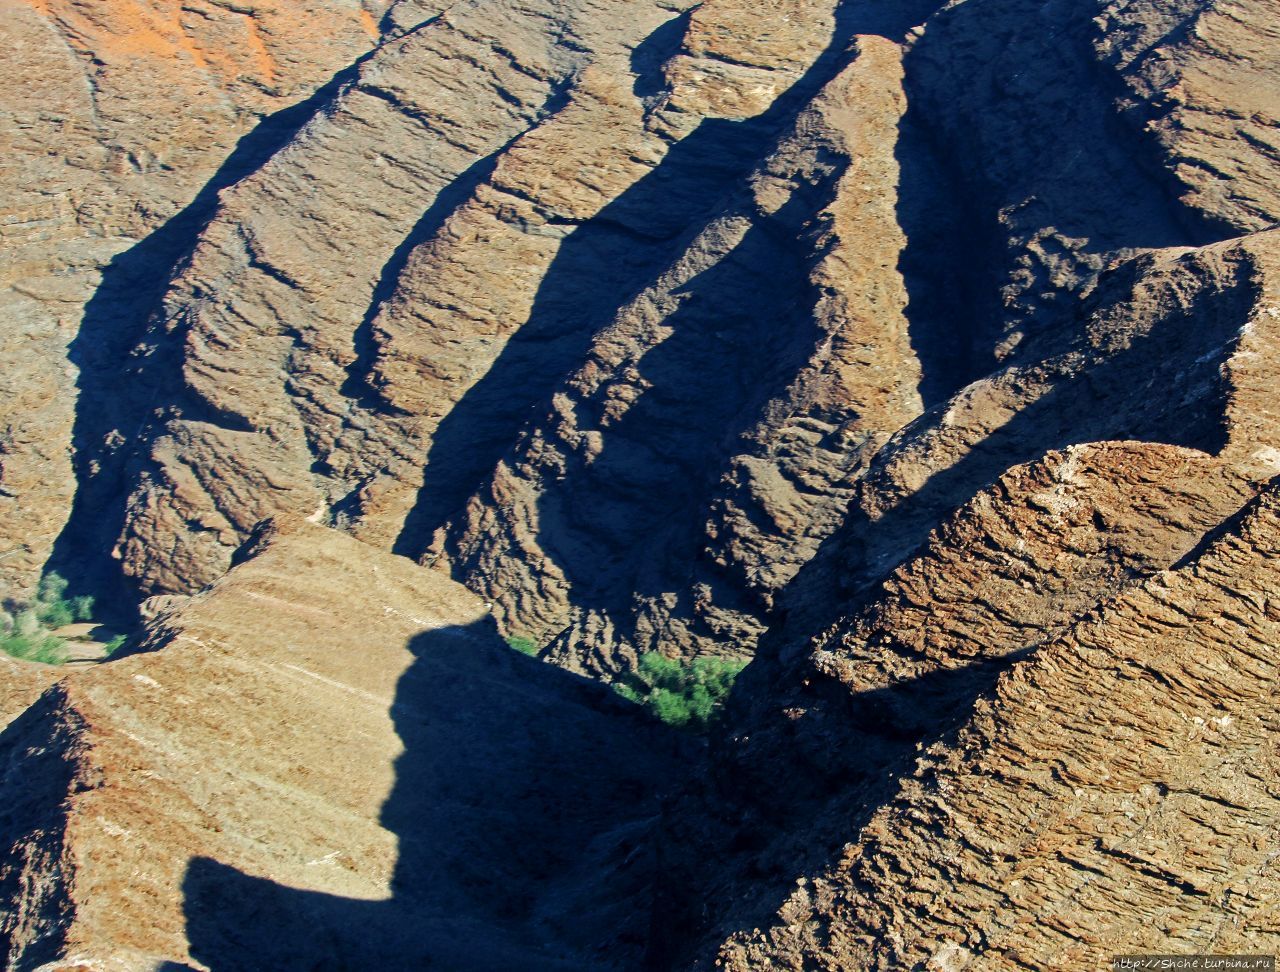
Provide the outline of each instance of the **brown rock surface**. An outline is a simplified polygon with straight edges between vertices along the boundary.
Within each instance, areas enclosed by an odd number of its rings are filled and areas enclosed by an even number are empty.
[[[1280,95],[1273,81],[1280,64],[1280,10],[1274,2],[1220,4],[1137,2],[1124,1],[1106,5],[1095,23],[1095,48],[1105,64],[1117,72],[1131,94],[1123,104],[1127,115],[1155,139],[1164,173],[1173,183],[1183,203],[1216,223],[1239,233],[1266,229],[1280,220],[1280,202],[1274,172],[1280,148],[1275,131],[1280,124]]]
[[[552,16],[540,5],[455,4],[434,20],[397,8],[384,22],[396,33],[280,154],[228,191],[148,324],[135,316],[133,355],[95,370],[97,387],[131,392],[91,422],[80,515],[66,533],[89,556],[114,545],[127,579],[144,593],[189,590],[216,576],[257,519],[280,510],[311,515],[452,571],[493,602],[505,629],[537,638],[565,666],[615,674],[656,643],[684,653],[748,653],[787,584],[837,526],[869,461],[897,429],[1000,361],[1011,366],[949,410],[1037,412],[1049,389],[1101,368],[1109,349],[1083,352],[1080,321],[1109,298],[1152,320],[1170,309],[1122,293],[1126,272],[1161,275],[1184,247],[1256,225],[1170,194],[1172,157],[1132,120],[1155,96],[1133,53],[1155,29],[1184,74],[1222,75],[1221,98],[1246,85],[1260,106],[1271,95],[1204,45],[1181,44],[1174,19],[1130,31],[1139,11],[1010,0],[902,7],[809,0],[764,8],[719,0],[678,15],[666,4],[620,14],[614,3],[574,3]],[[1019,448],[937,500],[943,514],[1008,467],[1064,442],[1042,430],[1018,436]],[[1271,157],[1253,149],[1231,155],[1259,186],[1272,178]],[[1173,435],[1133,420],[1076,439]],[[1209,268],[1205,287],[1228,291],[1228,271]]]
[[[78,395],[88,388],[87,410],[107,407],[93,391],[93,371],[100,358],[121,353],[119,328],[127,325],[131,306],[182,253],[181,227],[206,217],[215,191],[262,161],[258,144],[297,121],[279,114],[308,95],[372,45],[382,0],[305,0],[301,3],[150,0],[9,0],[0,23],[10,82],[0,93],[0,313],[5,318],[0,353],[6,362],[0,398],[0,573],[13,590],[30,586],[68,518],[78,488],[72,448],[97,449],[76,413]]]
[[[0,938],[12,967],[459,968],[1103,968],[1112,951],[1273,950],[1277,776],[1274,707],[1280,445],[1280,96],[1276,0],[400,0],[9,0],[0,33],[21,84],[0,90],[0,410],[0,572],[18,593],[49,565],[126,615],[140,601],[150,651],[71,673],[0,660]],[[647,651],[753,658],[709,744],[675,742],[590,681],[624,678]],[[506,648],[497,633],[533,638],[546,666]]]
[[[580,968],[574,948],[601,948],[604,964],[626,959],[629,919],[608,909],[640,905],[652,876],[644,860],[632,859],[605,903],[580,908],[570,929],[557,915],[557,881],[589,862],[595,876],[633,847],[651,814],[655,782],[668,774],[652,731],[599,687],[526,658],[502,644],[478,600],[456,584],[330,530],[297,522],[262,530],[244,562],[207,590],[152,622],[146,652],[64,677],[0,737],[5,805],[1,935],[9,968],[28,969],[58,954],[68,965],[126,961],[131,969],[165,961],[227,969],[308,967],[315,962],[371,968],[439,961],[445,967]]]
[[[909,881],[935,872],[933,864],[889,865],[876,884],[838,864],[859,841],[874,845],[882,817],[922,848],[933,848],[937,830],[895,795],[923,773],[916,765],[922,749],[943,751],[985,714],[1004,720],[997,682],[1002,686],[1112,609],[1168,577],[1199,569],[1222,539],[1243,529],[1258,545],[1240,586],[1246,604],[1263,605],[1280,582],[1267,535],[1239,525],[1259,488],[1226,464],[1186,449],[1134,442],[1076,446],[1008,473],[951,517],[867,599],[815,638],[782,670],[757,663],[741,679],[733,732],[720,749],[711,781],[693,786],[668,833],[667,855],[675,861],[664,920],[704,944],[688,953],[676,948],[664,957],[672,966],[705,965],[717,953],[729,968],[853,968],[911,966],[948,947],[944,916],[922,931],[909,959],[900,952],[903,916],[914,912],[922,923],[940,907],[947,878],[937,877],[928,893],[889,886],[887,873]],[[1133,745],[1036,747],[1047,733],[1075,731],[1074,715],[1054,724],[1044,707],[1002,724],[1012,740],[1003,751],[1015,766],[1060,778],[1053,766],[1086,753],[1095,763],[1071,777],[1076,786],[1107,785],[1117,761],[1129,771],[1135,793],[1164,784],[1145,754],[1180,753],[1178,738],[1134,740]],[[1014,918],[1040,939],[1020,956],[1031,968],[1102,967],[1141,920],[1113,899],[1110,917],[1090,915],[1065,889],[1048,914],[1030,899],[1018,902]],[[973,756],[993,780],[967,783],[976,804],[966,818],[977,831],[1001,819],[999,807],[1059,806],[1053,792],[1007,793],[986,804],[985,792],[1025,778],[989,761],[972,746]],[[1146,655],[1200,658],[1194,635],[1135,611],[1123,643],[1138,665]],[[1064,711],[1126,705],[1124,684],[1056,683],[1046,662],[1041,689]],[[953,909],[972,916],[947,926],[971,931],[955,941],[971,949],[1007,908],[957,880]],[[985,859],[973,845],[946,850],[950,877],[980,866]],[[1185,906],[1201,931],[1222,918],[1217,899]],[[1082,952],[1051,944],[1056,928],[1069,926],[1091,947]],[[1213,710],[1218,682],[1176,682]],[[1189,937],[1170,951],[1215,950],[1213,939]],[[1251,670],[1237,673],[1239,691],[1267,691]],[[1222,818],[1205,826],[1235,827],[1239,806],[1221,805]],[[1255,915],[1246,934],[1266,942],[1267,920]],[[1134,936],[1135,950],[1157,950],[1158,936]],[[1268,625],[1266,610],[1257,607],[1244,623]],[[1145,702],[1157,711],[1158,678]],[[994,952],[983,960],[1003,968]]]
[[[1006,674],[959,731],[927,749],[897,791],[826,868],[785,899],[770,927],[736,935],[723,947],[718,965],[727,968],[823,968],[1105,969],[1120,952],[1272,953],[1279,946],[1274,848],[1280,816],[1275,785],[1277,724],[1270,696],[1276,682],[1277,597],[1280,593],[1280,497],[1272,486],[1225,533],[1178,565],[1105,600]]]

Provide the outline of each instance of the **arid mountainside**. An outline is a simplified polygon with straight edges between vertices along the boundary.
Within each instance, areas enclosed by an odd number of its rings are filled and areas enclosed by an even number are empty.
[[[292,135],[308,111],[300,105],[376,42],[378,2],[362,7],[358,0],[272,0],[238,3],[214,0],[8,0],[0,24],[10,81],[0,93],[0,303],[6,324],[0,337],[6,367],[0,416],[0,515],[4,521],[0,570],[8,583],[24,589],[48,558],[92,467],[83,411],[109,407],[113,397],[105,387],[93,394],[91,376],[132,352],[131,322],[163,287],[168,268],[186,256],[190,238],[212,211],[218,190],[254,170]],[[114,438],[132,433],[119,426],[101,432]]]
[[[1280,843],[1280,729],[1274,716],[1280,575],[1280,2],[1263,0],[7,0],[0,23],[16,82],[0,92],[0,349],[0,580],[17,597],[54,569],[136,631],[123,658],[67,671],[1,657],[0,943],[12,968],[887,969],[1105,969],[1121,951],[1280,951],[1273,858]],[[750,660],[707,739],[669,730],[614,694],[652,651],[676,660]]]
[[[50,688],[7,728],[1,743],[6,803],[2,838],[9,853],[0,877],[7,968],[29,968],[62,955],[75,968],[140,968],[195,959],[216,968],[444,967],[576,969],[593,961],[573,950],[582,928],[594,922],[619,939],[622,956],[642,937],[645,908],[627,918],[623,882],[594,910],[574,901],[573,932],[563,932],[554,882],[561,875],[630,854],[656,811],[656,788],[685,744],[598,685],[520,655],[503,644],[480,601],[451,581],[317,525],[272,523],[259,532],[243,563],[203,593],[153,621],[146,652],[69,677]],[[640,899],[654,879],[652,861],[633,853],[625,879]],[[272,617],[269,637],[259,636],[264,610]]]

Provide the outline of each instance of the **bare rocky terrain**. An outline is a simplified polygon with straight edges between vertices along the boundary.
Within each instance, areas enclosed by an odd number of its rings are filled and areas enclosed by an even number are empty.
[[[7,0],[0,21],[11,77],[0,98],[0,579],[15,598],[55,569],[134,636],[118,658],[61,669],[0,656],[0,947],[12,969],[1106,969],[1117,952],[1280,952],[1274,859],[1280,838],[1276,647],[1280,631],[1280,4],[1270,0],[784,0]],[[721,716],[703,737],[662,726],[613,692],[653,650],[675,660],[749,660]]]

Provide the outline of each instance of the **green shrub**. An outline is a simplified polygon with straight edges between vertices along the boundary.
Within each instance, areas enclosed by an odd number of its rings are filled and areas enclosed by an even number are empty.
[[[69,655],[65,641],[54,636],[42,633],[23,634],[18,631],[0,635],[0,650],[13,657],[26,660],[56,665],[64,663]]]
[[[127,640],[126,636],[122,634],[114,636],[106,643],[103,655],[104,660],[112,657],[117,653]]]
[[[68,581],[56,572],[50,572],[41,577],[37,589],[37,603],[52,604],[63,600],[65,592],[68,586]]]
[[[42,577],[38,586],[35,602],[30,606],[35,612],[40,622],[50,628],[57,628],[76,622],[89,622],[93,618],[94,598],[88,594],[68,599],[65,595],[68,585],[67,580],[55,572],[50,572]]]
[[[94,598],[88,595],[66,598],[68,582],[55,571],[42,576],[38,585],[35,600],[28,602],[8,602],[9,612],[0,613],[0,650],[16,658],[50,664],[62,664],[68,659],[69,651],[66,641],[50,632],[71,623],[91,621],[93,617]],[[122,645],[125,637],[121,636],[108,643],[106,654],[107,658]]]
[[[49,628],[58,628],[73,623],[74,615],[68,602],[63,600],[50,603],[38,603],[36,607],[38,619]]]
[[[508,636],[505,640],[509,647],[525,655],[532,657],[537,657],[541,649],[535,640],[522,636]]]
[[[641,659],[637,671],[629,679],[615,683],[614,689],[621,697],[645,706],[662,722],[677,727],[705,730],[715,719],[737,676],[745,666],[746,662],[712,658],[700,658],[687,662],[669,659],[657,652],[648,652]]]
[[[87,622],[93,620],[94,614],[95,598],[90,595],[82,595],[71,599],[70,606],[74,621],[79,622]]]

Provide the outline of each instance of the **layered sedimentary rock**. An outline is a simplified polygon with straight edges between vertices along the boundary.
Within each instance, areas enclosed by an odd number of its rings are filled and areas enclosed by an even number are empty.
[[[60,956],[59,968],[148,968],[165,961],[201,968],[390,967],[396,964],[567,969],[626,960],[653,876],[650,858],[631,853],[653,812],[654,785],[671,773],[665,761],[680,750],[596,685],[525,658],[503,644],[480,602],[457,584],[332,531],[298,522],[261,529],[241,564],[208,590],[154,620],[141,654],[61,678],[0,736],[5,800],[0,936],[9,969],[29,969]],[[577,869],[600,874],[626,858],[611,896],[592,905],[576,900],[566,916],[558,884]]]
[[[1280,511],[1273,485],[1216,536],[1188,553],[1174,566],[1101,600],[1060,634],[1051,633],[979,700],[959,730],[926,747],[893,794],[823,868],[801,877],[768,924],[733,935],[721,948],[719,966],[729,968],[892,968],[922,964],[939,969],[1104,968],[1123,951],[1270,953],[1277,947],[1274,846],[1280,815],[1275,786],[1275,709],[1267,700],[1275,684]],[[915,735],[917,711],[888,704],[870,733]],[[885,688],[905,700],[938,664],[923,660],[924,670],[894,673]],[[856,660],[837,651],[829,657],[827,676],[843,681]],[[958,665],[966,651],[943,647],[947,667]],[[960,644],[981,650],[967,633]]]
[[[250,171],[296,128],[306,108],[290,110],[374,44],[384,3],[341,0],[236,3],[164,0],[15,0],[6,4],[0,27],[11,81],[0,95],[0,245],[0,311],[5,321],[0,347],[6,363],[0,418],[0,573],[9,588],[26,589],[49,556],[81,485],[91,476],[103,439],[131,435],[122,421],[85,422],[83,412],[110,409],[118,388],[97,378],[102,367],[129,352],[129,327],[160,289],[221,187]]]
[[[749,651],[773,597],[835,525],[855,479],[876,447],[920,410],[919,376],[902,313],[907,294],[892,266],[904,244],[889,190],[899,175],[889,146],[903,110],[898,49],[884,38],[861,38],[848,66],[827,83],[715,220],[697,229],[682,254],[593,337],[582,365],[553,393],[550,413],[534,422],[448,532],[443,549],[467,579],[492,599],[509,625],[554,642],[552,655],[569,666],[617,670],[627,659],[612,657],[617,643],[635,652],[667,644],[693,653],[709,645]]]

